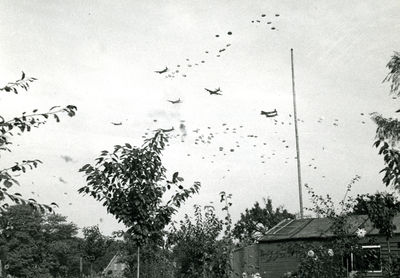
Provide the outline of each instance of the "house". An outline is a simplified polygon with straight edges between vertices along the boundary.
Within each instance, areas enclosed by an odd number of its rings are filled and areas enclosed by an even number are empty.
[[[116,254],[111,260],[107,266],[102,272],[105,277],[111,277],[116,278],[123,277],[123,272],[126,267],[126,264],[121,262],[120,263],[121,258],[120,254]]]
[[[332,228],[333,222],[327,218],[310,218],[308,219],[290,219],[284,220],[272,228],[255,244],[235,250],[233,254],[233,261],[234,277],[241,277],[244,272],[248,274],[258,273],[264,278],[282,278],[284,273],[296,270],[299,262],[296,257],[291,254],[272,258],[271,254],[277,253],[282,250],[283,244],[292,243],[317,243],[325,241],[334,236]],[[393,238],[390,239],[390,246],[388,246],[385,236],[379,234],[378,230],[374,228],[372,223],[366,215],[354,215],[349,218],[349,234],[355,236],[357,231],[361,226],[366,232],[365,236],[361,242],[363,248],[373,251],[376,255],[369,264],[369,269],[366,270],[366,277],[382,277],[382,270],[381,259],[388,257],[390,247],[391,254],[400,254],[400,213],[394,219],[394,223],[396,227]],[[347,267],[349,271],[357,271],[357,258],[352,254],[348,258],[344,258],[344,263]],[[368,244],[369,239],[374,239],[374,245]]]

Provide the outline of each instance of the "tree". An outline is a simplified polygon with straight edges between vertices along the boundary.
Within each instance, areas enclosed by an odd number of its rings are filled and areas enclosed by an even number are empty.
[[[3,211],[1,217],[3,226],[2,229],[2,245],[6,256],[3,262],[9,268],[7,272],[16,276],[28,277],[41,274],[48,273],[48,267],[46,267],[43,256],[46,248],[44,235],[41,229],[42,222],[42,218],[39,211],[34,211],[31,207],[24,205],[20,205],[16,206],[10,206],[7,211]]]
[[[90,262],[91,266],[91,273],[92,271],[92,266],[95,261],[106,253],[108,239],[100,232],[98,225],[90,227],[84,227],[83,230],[84,238],[84,242],[83,249],[84,259]]]
[[[218,239],[223,229],[223,221],[217,218],[213,207],[206,207],[204,215],[200,206],[194,205],[194,224],[190,217],[186,214],[183,221],[181,219],[179,229],[173,225],[169,234],[168,243],[172,248],[176,265],[176,277],[224,277],[219,275],[219,264],[221,263],[218,257],[220,253],[220,245]]]
[[[183,180],[176,171],[173,175],[171,181],[166,180],[166,168],[162,165],[161,156],[168,138],[164,130],[157,130],[152,138],[146,139],[142,147],[133,147],[127,143],[122,146],[116,145],[113,152],[103,151],[94,166],[87,164],[79,170],[86,174],[87,185],[79,189],[78,193],[88,194],[97,200],[102,202],[108,212],[114,215],[119,222],[123,222],[128,228],[128,232],[136,242],[138,249],[150,239],[161,236],[161,232],[171,221],[172,216],[186,199],[199,190],[200,182],[195,182],[193,186],[187,189],[180,184]],[[174,186],[175,190],[168,202],[163,202],[164,194],[168,191]]]
[[[21,116],[7,120],[2,116],[0,114],[0,151],[11,151],[8,146],[13,143],[9,139],[15,134],[21,135],[20,134],[31,131],[32,128],[36,128],[46,123],[47,119],[53,117],[58,122],[60,121],[59,114],[66,112],[71,118],[75,115],[77,108],[71,104],[63,108],[58,106],[52,107],[47,113],[39,113],[37,109],[35,109],[30,113],[23,112]],[[9,206],[8,201],[9,199],[12,203],[23,204],[27,203],[33,207],[43,210],[52,210],[51,206],[39,204],[33,199],[26,200],[18,193],[11,194],[7,190],[14,185],[19,185],[19,184],[15,177],[22,172],[25,174],[26,170],[36,168],[41,161],[37,159],[32,160],[24,160],[21,162],[16,162],[15,164],[0,170],[0,200],[3,204],[0,206],[0,210],[4,210]],[[27,77],[23,71],[22,76],[18,81],[8,83],[8,84],[0,89],[0,91],[11,92],[18,94],[18,89],[22,88],[26,91],[28,91],[30,83],[38,79],[31,77]],[[50,205],[56,205],[54,202]]]
[[[265,199],[264,197],[263,201],[264,205],[262,208],[259,203],[260,202],[255,202],[254,206],[250,209],[246,208],[245,213],[241,213],[240,218],[234,226],[232,231],[233,237],[241,241],[241,244],[247,244],[256,242],[260,236],[264,235],[266,231],[285,219],[294,219],[295,215],[288,212],[284,207],[280,206],[274,210],[271,198]]]
[[[376,112],[372,114],[372,120],[377,124],[376,137],[377,140],[374,144],[375,147],[380,148],[378,153],[384,157],[385,168],[380,171],[384,173],[383,182],[386,186],[391,186],[400,192],[400,153],[398,149],[398,144],[400,141],[400,121],[396,118],[386,118]],[[383,81],[384,82],[391,82],[390,93],[400,97],[400,53],[396,51],[387,65],[390,71]],[[399,112],[400,110],[395,111]]]
[[[226,211],[226,216],[222,220],[217,217],[213,206],[204,206],[204,215],[200,206],[195,204],[194,221],[186,214],[184,220],[181,220],[179,229],[173,224],[168,235],[168,247],[172,249],[174,260],[176,264],[175,273],[176,277],[206,277],[225,278],[232,277],[232,266],[231,266],[233,243],[231,231],[232,222],[229,209],[232,204],[230,201],[232,195],[222,191],[220,194],[220,201],[223,205],[222,211]]]
[[[47,259],[50,265],[49,270],[51,275],[55,277],[62,275],[64,276],[71,275],[79,275],[79,239],[77,238],[78,228],[76,224],[72,223],[67,223],[67,217],[59,214],[54,214],[52,213],[43,215],[42,229],[46,244]]]
[[[7,273],[20,277],[38,277],[48,275],[57,276],[71,274],[79,274],[79,264],[78,239],[76,238],[78,227],[72,223],[66,223],[66,217],[58,214],[49,214],[43,213],[26,204],[10,206],[8,210],[1,212],[0,216],[1,224],[0,245],[2,250],[1,255],[1,259],[4,265],[8,265]]]

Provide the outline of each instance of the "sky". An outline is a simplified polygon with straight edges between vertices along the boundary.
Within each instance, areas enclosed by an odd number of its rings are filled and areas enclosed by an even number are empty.
[[[55,210],[82,228],[97,224],[106,236],[123,227],[93,198],[76,193],[85,183],[85,176],[78,171],[86,163],[92,164],[104,149],[112,151],[114,145],[128,143],[138,146],[158,128],[174,129],[162,159],[169,177],[176,171],[184,178],[184,186],[189,187],[196,181],[202,182],[200,192],[185,203],[173,220],[180,220],[184,214],[193,215],[193,205],[214,205],[218,212],[221,208],[219,193],[223,191],[232,195],[230,212],[235,223],[245,210],[266,198],[271,198],[274,206],[283,206],[294,214],[300,211],[292,84],[291,49],[293,54],[301,175],[302,184],[312,187],[317,194],[330,195],[337,204],[345,196],[347,185],[357,176],[362,177],[352,187],[350,195],[392,190],[383,185],[380,170],[384,167],[383,160],[374,146],[376,125],[370,119],[370,113],[378,112],[387,117],[395,117],[399,101],[390,94],[390,83],[381,83],[388,72],[386,65],[395,51],[400,51],[398,37],[400,26],[397,16],[400,10],[400,2],[394,0],[374,1],[286,0],[274,1],[211,0],[127,1],[55,1],[51,0],[23,1],[2,0],[0,6],[0,85],[20,79],[22,70],[27,76],[37,78],[28,92],[21,90],[18,95],[2,92],[0,99],[0,115],[8,119],[36,109],[45,113],[53,106],[75,105],[79,109],[75,117],[61,116],[61,123],[50,122],[29,133],[13,137],[12,153],[1,153],[0,167],[5,168],[25,159],[40,159],[43,163],[36,169],[17,177],[22,186],[12,189],[42,203],[56,202],[60,207]],[[310,197],[303,186],[302,191],[304,207],[311,207]],[[278,116],[267,118],[260,112],[276,110]],[[204,89],[221,89],[220,95],[212,95]],[[156,73],[166,68],[166,73]]]

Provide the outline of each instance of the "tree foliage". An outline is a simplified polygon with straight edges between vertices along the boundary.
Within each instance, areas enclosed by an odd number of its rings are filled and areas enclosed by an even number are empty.
[[[398,52],[394,52],[394,54],[389,62],[388,61],[387,67],[388,67],[390,71],[384,80],[384,82],[391,82],[391,93],[395,94],[400,97],[400,53]]]
[[[194,217],[193,219],[186,214],[184,220],[181,220],[178,229],[174,223],[168,234],[167,246],[172,250],[174,262],[176,263],[175,272],[175,277],[194,277],[225,278],[232,277],[232,264],[231,266],[233,243],[231,231],[232,222],[229,210],[232,203],[230,202],[232,195],[222,191],[220,194],[220,201],[223,206],[222,211],[227,214],[223,219],[219,219],[216,214],[214,206],[205,206],[203,211],[199,205],[194,205]]]
[[[244,245],[255,242],[271,228],[283,220],[288,218],[293,219],[295,218],[295,215],[288,212],[284,207],[280,206],[275,209],[273,207],[271,198],[263,199],[264,206],[262,207],[259,202],[255,202],[254,206],[250,209],[246,208],[245,212],[240,214],[240,218],[234,226],[232,233],[233,237],[237,239]]]
[[[75,116],[77,109],[74,105],[69,105],[65,107],[53,106],[48,112],[42,113],[35,109],[30,113],[23,112],[21,116],[7,119],[0,115],[0,151],[6,151],[11,152],[9,147],[12,143],[9,139],[15,135],[20,135],[25,132],[29,132],[32,128],[36,128],[46,123],[49,118],[54,118],[56,122],[60,121],[59,114],[66,113],[71,117]],[[47,205],[38,204],[36,200],[32,199],[25,200],[20,193],[15,193],[13,194],[8,192],[8,189],[14,185],[20,185],[15,177],[19,174],[35,168],[42,162],[36,158],[32,160],[24,160],[21,162],[15,162],[14,165],[11,165],[0,170],[0,201],[3,203],[0,207],[0,211],[6,209],[9,205],[8,200],[17,204],[28,204],[36,208],[43,210],[52,210],[51,206]],[[23,88],[26,92],[30,87],[28,84],[38,79],[31,77],[27,77],[23,71],[22,76],[18,81],[8,83],[8,84],[0,89],[0,91],[8,92],[19,93],[18,89]],[[50,205],[56,205],[54,202]]]
[[[384,118],[381,114],[374,112],[376,113],[372,113],[372,120],[377,124],[375,147],[379,148],[379,154],[384,156],[384,160],[385,168],[380,171],[384,173],[383,182],[386,186],[391,186],[400,191],[400,159],[398,147],[398,143],[400,142],[400,121],[396,118]],[[390,93],[400,96],[400,52],[395,52],[388,64],[389,72],[383,82],[391,82]],[[395,111],[400,113],[400,110]]]
[[[385,236],[387,241],[388,240],[393,237],[396,227],[393,221],[394,217],[400,212],[400,203],[397,198],[393,193],[382,192],[378,192],[374,194],[364,194],[358,195],[356,199],[355,198],[356,203],[353,210],[353,214],[364,214],[368,215],[372,222],[375,228],[379,230],[379,233]]]
[[[90,227],[84,227],[82,231],[83,231],[84,238],[83,251],[83,255],[84,259],[92,263],[98,259],[98,258],[103,256],[106,252],[108,239],[100,232],[98,225]]]
[[[1,253],[0,258],[4,266],[6,266],[6,272],[17,277],[35,277],[54,276],[79,275],[79,241],[76,237],[78,229],[75,224],[66,222],[66,217],[56,214],[47,214],[34,209],[28,205],[15,205],[9,207],[9,209],[1,212],[0,217],[1,228],[0,239]]]
[[[376,132],[376,138],[378,139],[374,145],[379,148],[379,143],[377,142],[383,141],[387,144],[392,147],[396,145],[396,143],[400,141],[400,123],[398,119],[396,118],[386,118],[382,115],[376,112],[373,112],[371,117],[375,124],[378,126]],[[388,143],[385,142],[386,140]]]
[[[222,253],[221,243],[218,238],[223,230],[223,221],[217,218],[213,207],[205,207],[204,215],[200,206],[194,205],[194,222],[186,213],[184,220],[181,220],[179,229],[174,224],[169,232],[168,243],[172,248],[176,265],[176,277],[226,277],[221,274],[223,268],[219,266],[221,262],[220,257]]]
[[[197,182],[191,187],[186,190],[181,184],[183,178],[179,177],[177,172],[173,174],[172,181],[167,181],[165,168],[162,164],[161,157],[163,151],[168,140],[167,136],[162,130],[158,130],[152,138],[146,139],[142,147],[134,147],[127,143],[123,145],[116,145],[113,152],[103,151],[97,159],[94,166],[88,164],[79,169],[87,175],[87,185],[79,189],[79,193],[88,194],[97,200],[103,202],[103,206],[107,207],[107,211],[115,216],[118,221],[123,223],[128,227],[128,231],[134,238],[139,246],[144,245],[149,238],[159,235],[166,225],[170,223],[172,216],[185,200],[198,191],[201,183]],[[175,191],[168,202],[164,203],[163,198],[164,194],[173,187]]]

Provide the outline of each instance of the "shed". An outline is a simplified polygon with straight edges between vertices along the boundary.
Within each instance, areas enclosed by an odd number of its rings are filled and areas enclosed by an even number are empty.
[[[292,219],[284,220],[272,228],[255,244],[236,250],[233,254],[233,259],[234,277],[242,277],[242,272],[251,273],[258,273],[264,278],[282,278],[284,273],[293,271],[297,269],[298,261],[295,256],[278,257],[273,260],[267,254],[278,251],[282,248],[282,243],[299,242],[317,243],[324,241],[333,236],[332,225],[334,224],[327,218],[310,218],[308,219]],[[367,244],[367,240],[365,240],[366,245],[362,248],[375,248],[380,255],[380,259],[388,256],[388,248],[386,240],[384,236],[380,235],[378,230],[373,227],[372,223],[366,215],[354,215],[349,218],[350,235],[354,235],[358,228],[362,227],[366,232],[366,239],[373,236],[376,243],[372,246]],[[394,223],[396,227],[394,237],[390,239],[390,250],[392,254],[400,254],[400,213],[394,219]],[[382,268],[379,262],[375,269],[366,272],[367,277],[382,277]],[[353,266],[354,262],[349,260],[349,265]],[[258,254],[254,257],[250,257],[250,254]]]

